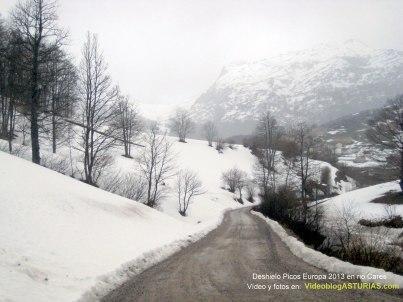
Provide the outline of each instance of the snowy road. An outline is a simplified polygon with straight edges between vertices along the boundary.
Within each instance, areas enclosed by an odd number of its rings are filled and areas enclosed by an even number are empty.
[[[400,297],[389,295],[377,292],[344,291],[346,292],[305,290],[303,281],[287,280],[252,280],[252,273],[265,274],[283,273],[296,274],[324,274],[324,272],[302,261],[293,255],[275,233],[260,219],[250,214],[246,208],[227,213],[221,226],[202,239],[155,266],[147,270],[108,294],[103,300],[104,302],[121,301],[162,301],[166,302],[175,301],[401,301]],[[277,284],[299,284],[302,289],[288,290],[247,289],[250,283],[272,285]]]

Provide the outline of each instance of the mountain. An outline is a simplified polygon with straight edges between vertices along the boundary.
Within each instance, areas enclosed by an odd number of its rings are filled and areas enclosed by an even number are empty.
[[[219,125],[223,136],[249,133],[254,129],[256,120],[260,113],[265,110],[271,110],[283,124],[298,120],[304,120],[312,123],[319,124],[349,114],[382,106],[387,99],[403,92],[403,52],[391,49],[381,50],[375,50],[356,40],[349,40],[344,43],[335,45],[324,44],[312,49],[290,52],[259,61],[243,63],[235,63],[224,67],[218,78],[209,89],[196,100],[192,107],[196,121],[200,123],[209,120],[215,120]]]

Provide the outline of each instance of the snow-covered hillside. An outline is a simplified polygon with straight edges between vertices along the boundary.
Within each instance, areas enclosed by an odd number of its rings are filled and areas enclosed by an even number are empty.
[[[330,233],[327,235],[332,236],[333,228],[337,226],[344,218],[344,224],[347,218],[348,223],[353,228],[359,228],[358,231],[373,237],[377,237],[376,241],[384,242],[387,244],[401,240],[402,228],[389,228],[381,227],[383,230],[378,230],[379,234],[375,233],[373,228],[364,227],[358,224],[359,220],[364,219],[374,221],[387,218],[390,214],[403,216],[403,205],[399,204],[390,206],[382,203],[373,203],[372,200],[383,196],[389,192],[396,192],[400,191],[400,187],[398,181],[394,181],[359,189],[345,193],[323,201],[320,205],[324,211],[325,217],[325,232]]]
[[[339,212],[343,210],[343,208],[348,207],[354,210],[357,215],[356,219],[370,219],[385,218],[386,214],[385,209],[385,205],[381,203],[371,203],[370,201],[382,196],[391,191],[394,192],[398,192],[400,188],[398,181],[394,181],[360,189],[354,190],[329,199],[322,204],[328,216],[335,216]],[[396,214],[403,216],[403,205],[395,205]]]
[[[0,270],[1,282],[0,301],[71,301],[78,298],[82,292],[92,286],[97,276],[102,275],[115,269],[124,263],[147,251],[185,236],[187,230],[182,223],[148,207],[92,187],[81,182],[15,157],[0,152],[0,178],[1,198],[0,227],[1,247]]]
[[[224,67],[218,79],[206,92],[197,99],[192,108],[195,117],[201,122],[211,118],[220,123],[224,134],[229,135],[247,133],[253,129],[253,122],[262,110],[270,110],[284,122],[297,119],[302,119],[317,123],[325,122],[350,113],[381,106],[388,98],[403,92],[403,52],[391,49],[383,50],[374,50],[357,41],[350,40],[340,45],[322,45],[313,49],[287,53],[259,61],[233,64]]]
[[[178,168],[186,167],[196,171],[199,175],[206,193],[197,197],[190,207],[188,217],[181,217],[177,211],[177,200],[173,193],[168,195],[161,205],[162,212],[150,208],[138,203],[87,185],[77,180],[31,163],[23,159],[0,152],[0,189],[1,193],[0,232],[0,301],[72,301],[78,299],[83,293],[115,281],[116,269],[123,277],[129,270],[118,270],[122,265],[132,262],[135,272],[170,254],[182,246],[195,240],[220,223],[224,209],[242,206],[233,200],[233,194],[221,189],[221,172],[236,165],[249,173],[252,166],[253,157],[247,149],[240,147],[236,150],[225,150],[222,155],[202,141],[190,141],[186,144],[175,143],[174,147],[178,160]],[[118,157],[118,166],[129,168],[135,161]],[[131,262],[145,254],[148,253],[146,261]],[[112,277],[98,279],[105,274]]]

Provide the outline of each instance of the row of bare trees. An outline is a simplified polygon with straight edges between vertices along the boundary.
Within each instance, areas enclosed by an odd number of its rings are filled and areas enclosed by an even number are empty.
[[[82,49],[80,62],[77,68],[63,48],[68,34],[57,23],[57,2],[50,0],[26,0],[17,4],[12,12],[8,21],[0,20],[0,137],[8,140],[11,153],[13,138],[21,135],[24,144],[27,132],[31,136],[32,162],[41,164],[41,141],[51,140],[53,153],[57,153],[60,146],[68,144],[70,149],[70,164],[72,164],[72,149],[78,151],[82,156],[82,180],[91,185],[98,185],[102,175],[113,160],[111,150],[118,145],[122,145],[125,157],[132,158],[132,145],[139,145],[134,142],[144,129],[142,150],[138,157],[141,172],[145,176],[141,183],[141,187],[127,184],[137,178],[130,175],[119,175],[112,181],[101,183],[103,187],[127,197],[144,198],[147,205],[154,207],[163,195],[166,180],[173,175],[173,155],[171,151],[171,143],[159,125],[155,122],[145,129],[136,107],[128,96],[123,95],[110,76],[107,64],[96,35],[88,33]],[[184,216],[193,197],[202,193],[200,181],[193,172],[183,171],[177,174],[177,187],[179,203],[179,212]],[[188,111],[179,109],[171,120],[171,129],[178,135],[180,142],[185,142],[194,126]],[[42,162],[66,174],[69,167],[66,161],[61,162],[51,159]],[[22,119],[17,123],[21,129],[20,133],[15,132],[16,119]]]
[[[317,140],[314,135],[313,128],[305,123],[298,123],[288,128],[281,127],[270,112],[266,112],[260,116],[256,130],[252,151],[258,157],[255,166],[255,180],[258,186],[263,200],[268,199],[272,199],[275,203],[278,198],[271,198],[279,191],[277,177],[280,168],[283,170],[281,174],[284,178],[281,183],[281,190],[286,190],[293,191],[299,195],[299,203],[293,206],[301,207],[304,218],[306,221],[308,210],[308,203],[313,197],[318,195],[316,190],[328,191],[324,189],[330,182],[323,186],[319,182],[318,178],[319,168],[313,159],[317,145]]]
[[[67,34],[57,26],[56,2],[41,0],[27,0],[16,5],[7,21],[0,20],[0,68],[1,130],[1,136],[9,141],[9,149],[12,153],[12,140],[14,139],[16,130],[24,131],[27,129],[16,129],[16,119],[29,120],[33,162],[40,163],[40,130],[52,137],[54,153],[60,134],[60,117],[70,114],[75,97],[74,90],[76,78],[75,69],[70,59],[62,49],[63,44]],[[18,124],[26,125],[22,121]]]
[[[24,145],[26,134],[30,135],[32,162],[41,164],[41,141],[51,139],[53,153],[57,152],[59,147],[66,144],[82,153],[83,177],[85,182],[95,185],[105,167],[110,163],[109,150],[120,143],[124,148],[124,156],[131,157],[131,148],[141,129],[141,122],[135,106],[128,97],[121,94],[118,86],[113,83],[108,71],[107,64],[99,45],[96,35],[88,33],[82,49],[80,64],[76,67],[64,49],[67,33],[58,26],[57,2],[50,0],[25,0],[18,3],[12,11],[7,22],[0,18],[0,137],[9,141],[9,149],[12,153],[12,142],[15,137],[21,136]]]
[[[185,143],[187,138],[195,131],[195,124],[193,120],[192,115],[190,111],[183,108],[178,108],[173,114],[170,118],[168,125],[172,133],[178,137],[179,142]],[[209,120],[202,125],[202,131],[203,137],[208,141],[208,146],[213,147],[213,143],[216,142],[216,149],[219,151],[223,149],[224,145],[224,141],[221,137],[220,139],[217,126],[213,121]]]

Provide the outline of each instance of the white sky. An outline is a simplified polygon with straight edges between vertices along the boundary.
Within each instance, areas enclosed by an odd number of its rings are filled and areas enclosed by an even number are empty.
[[[171,104],[194,100],[212,84],[225,64],[234,61],[260,59],[281,52],[306,48],[325,42],[342,42],[348,39],[357,39],[374,48],[388,48],[403,49],[403,0],[191,0],[59,0],[60,24],[70,31],[70,50],[78,57],[87,30],[98,33],[101,45],[109,64],[111,73],[115,81],[119,83],[123,92],[145,103]],[[0,0],[0,11],[4,16],[17,0]]]

